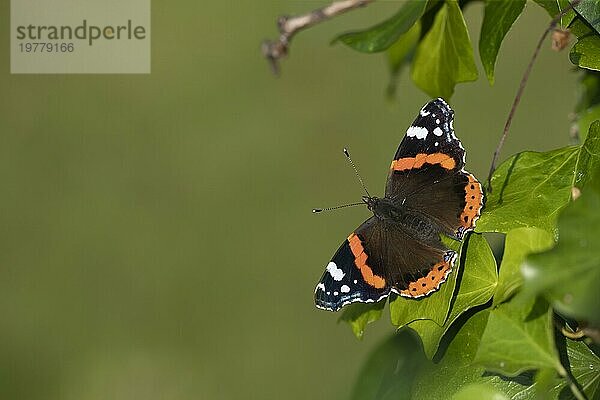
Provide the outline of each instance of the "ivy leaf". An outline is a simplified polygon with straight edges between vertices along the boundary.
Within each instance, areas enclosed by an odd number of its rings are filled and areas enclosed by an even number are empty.
[[[588,346],[584,342],[564,339],[565,345],[560,347],[564,348],[565,355],[564,362],[568,367],[570,374],[577,384],[578,387],[582,389],[589,399],[597,399],[600,383],[600,360]],[[551,368],[544,368],[539,370],[536,375],[534,384],[527,389],[528,396],[520,395],[515,398],[522,399],[528,398],[545,399],[557,399],[574,398],[568,394],[570,391],[566,380],[558,375],[557,371]]]
[[[388,97],[394,97],[396,90],[396,82],[398,77],[402,71],[404,66],[411,60],[414,55],[414,50],[419,40],[421,32],[421,24],[418,20],[405,34],[401,35],[397,41],[387,50],[388,65],[390,70],[390,77],[387,90]]]
[[[493,85],[494,81],[494,70],[497,57],[502,41],[516,20],[524,9],[526,1],[524,0],[501,1],[493,0],[487,0],[485,3],[485,12],[480,34],[479,49],[481,60],[490,84]]]
[[[460,8],[456,0],[447,0],[436,14],[432,27],[418,45],[412,67],[411,76],[416,85],[432,97],[439,97],[450,98],[457,83],[476,80],[478,76],[471,43],[465,22]]]
[[[420,368],[414,379],[414,383],[412,387],[412,400],[444,399],[451,398],[465,386],[472,383],[488,385],[508,394],[515,392],[521,392],[528,387],[516,381],[484,372],[484,367],[472,364],[483,333],[487,325],[489,310],[483,310],[470,317],[459,329],[447,344],[443,357],[438,363],[429,362]],[[518,398],[510,396],[512,400]]]
[[[466,386],[453,396],[451,400],[470,400],[474,399],[483,400],[509,400],[509,397],[505,393],[501,391],[489,384],[474,383]]]
[[[526,302],[523,296],[517,296],[509,302],[501,304],[491,312],[488,322],[475,358],[475,362],[483,366],[488,370],[498,372],[507,376],[515,376],[527,370],[542,368],[553,368],[559,371],[563,370],[557,355],[554,349],[553,334],[551,327],[551,315],[552,311],[544,301],[536,301],[532,307]]]
[[[496,263],[489,245],[482,235],[471,234],[467,243],[463,269],[459,284],[458,293],[454,295],[451,301],[451,310],[446,322],[441,326],[430,320],[418,320],[411,322],[408,326],[417,332],[421,338],[426,356],[430,359],[435,355],[442,337],[456,320],[466,311],[472,308],[486,303],[493,295],[498,281]]]
[[[558,222],[559,238],[557,245],[547,252],[530,256],[521,268],[525,280],[523,289],[530,295],[542,293],[559,312],[576,319],[588,321],[596,326],[600,326],[600,293],[598,289],[600,285],[600,212],[600,179],[595,179],[584,188],[580,197],[567,207],[561,214]]]
[[[600,119],[600,103],[578,114],[577,124],[578,128],[578,132],[580,133],[580,139],[585,139],[587,135],[586,134],[589,130],[593,122]],[[583,131],[583,135],[581,134]]]
[[[557,0],[534,0],[535,4],[536,3],[546,10],[550,16],[550,17],[554,17],[555,16],[560,12],[559,7]]]
[[[596,33],[600,34],[600,1],[596,0],[582,0],[575,8],[576,13],[582,17],[596,32]]]
[[[579,19],[577,19],[571,24],[570,31],[578,37],[578,41],[572,48],[569,55],[570,61],[574,64],[584,68],[597,71],[600,70],[600,37],[597,32]]]
[[[566,389],[566,380],[560,377],[555,369],[551,368],[540,368],[535,376],[535,381],[531,388],[534,389],[529,392],[535,396],[530,396],[536,399],[546,400],[547,399],[560,399],[560,393]]]
[[[589,180],[593,177],[596,171],[600,170],[600,121],[596,121],[591,124],[585,141],[582,147],[575,170],[575,177],[573,185],[580,189],[584,188]]]
[[[576,184],[580,189],[590,177],[588,172],[600,168],[600,123],[593,123],[583,145],[567,147],[545,153],[531,152],[522,152],[508,159],[494,172],[491,182],[493,192],[487,194],[487,201],[481,217],[477,224],[476,232],[505,232],[521,227],[535,227],[554,233],[557,216],[570,199],[572,187]]]
[[[578,81],[579,84],[577,89],[578,93],[578,100],[574,112],[580,113],[590,108],[600,104],[600,72],[590,71],[583,70]]]
[[[544,230],[533,228],[517,228],[508,232],[506,236],[505,245],[505,251],[502,260],[496,293],[494,296],[494,304],[498,304],[504,302],[512,296],[522,284],[523,279],[521,273],[520,268],[523,261],[528,254],[543,251],[549,249],[554,244],[553,235]]]
[[[599,398],[594,396],[600,395],[600,358],[593,353],[585,343],[578,341],[567,340],[567,353],[569,361],[571,373],[589,399]]]
[[[483,368],[472,365],[472,361],[487,323],[489,312],[485,310],[469,318],[456,334],[449,344],[444,355],[438,364],[429,363],[428,368],[423,368],[415,378],[415,382],[413,386],[413,399],[438,399],[449,398],[461,389],[467,383],[486,383],[481,376],[484,372]]]
[[[592,70],[599,71],[600,69],[600,38],[595,34],[589,34],[579,38],[578,42],[573,47],[570,52],[569,56],[572,63],[580,67]]]
[[[581,71],[577,89],[578,100],[574,110],[577,115],[576,125],[578,138],[584,141],[590,127],[593,122],[600,119],[600,72],[585,70]]]
[[[392,324],[401,327],[413,321],[420,319],[426,319],[431,320],[440,325],[444,324],[449,311],[451,299],[455,288],[458,274],[461,267],[460,262],[456,262],[455,266],[445,282],[441,284],[440,289],[428,296],[416,299],[390,295],[390,312]],[[457,260],[461,260],[461,253],[463,246],[459,247],[461,242],[459,242],[442,237],[444,244],[458,252]]]
[[[414,400],[447,399],[462,395],[461,391],[470,385],[474,385],[503,393],[511,400],[521,400],[533,397],[535,385],[532,378],[527,375],[522,375],[515,378],[508,378],[486,372],[484,367],[473,363],[477,350],[486,327],[490,311],[482,310],[467,318],[461,318],[458,324],[453,325],[452,332],[444,337],[443,357],[435,363],[425,359],[415,335],[409,335],[410,330],[404,329],[378,347],[361,369],[358,380],[354,387],[352,399],[409,399]],[[477,396],[471,398],[481,398]]]
[[[568,0],[534,0],[535,2],[546,10],[553,19],[555,17],[563,10],[570,5]],[[561,28],[567,28],[575,16],[575,12],[571,10],[561,17]]]
[[[568,201],[571,195],[571,188],[574,177],[573,173],[580,150],[578,146],[563,148],[545,153],[531,152],[523,152],[511,157],[498,168],[494,173],[491,180],[492,192],[487,194],[487,202],[476,229],[480,232],[501,232],[505,233],[513,229],[523,227],[535,227],[553,232],[557,214]]]
[[[381,52],[387,49],[395,43],[401,35],[408,31],[418,20],[422,16],[427,4],[427,0],[419,0],[415,1],[408,1],[404,5],[394,16],[372,27],[365,30],[345,33],[340,35],[333,39],[332,44],[340,41],[355,50],[367,53]]]
[[[380,319],[386,302],[385,299],[374,304],[356,303],[351,304],[345,307],[342,314],[339,319],[339,321],[345,321],[350,325],[353,332],[358,339],[362,339],[364,334],[364,330],[369,323],[374,322]]]
[[[410,330],[404,329],[383,342],[370,356],[358,374],[359,378],[354,385],[351,398],[358,400],[368,399],[391,400],[407,400],[411,399],[409,389],[416,372],[425,361],[420,350],[418,339]]]

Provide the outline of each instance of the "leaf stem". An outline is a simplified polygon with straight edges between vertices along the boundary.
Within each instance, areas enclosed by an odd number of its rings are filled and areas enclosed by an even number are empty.
[[[573,9],[579,4],[581,0],[573,0],[568,7],[562,10],[559,14],[554,17],[540,38],[528,65],[520,82],[520,84],[504,127],[503,133],[497,146],[494,153],[488,176],[488,192],[492,192],[491,180],[497,164],[500,153],[509,131],[514,115],[519,104],[533,66],[538,56],[542,46],[547,36],[556,26],[563,16]]]

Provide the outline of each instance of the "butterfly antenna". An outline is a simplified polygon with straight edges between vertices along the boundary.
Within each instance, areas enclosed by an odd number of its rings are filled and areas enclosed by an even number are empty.
[[[359,181],[362,187],[366,193],[369,198],[372,197],[368,191],[361,176],[360,175],[357,168],[352,160],[348,151],[347,148],[344,148],[343,151],[348,160],[352,166]]]
[[[317,213],[329,211],[343,208],[361,205],[362,205],[366,204],[363,202],[359,202],[361,203],[354,203],[337,206],[333,207],[321,208],[316,208],[312,210],[313,213]]]

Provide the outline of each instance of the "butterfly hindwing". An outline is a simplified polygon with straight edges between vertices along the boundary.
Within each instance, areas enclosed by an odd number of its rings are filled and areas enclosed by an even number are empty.
[[[456,256],[455,252],[445,247],[436,235],[425,237],[412,234],[401,225],[371,217],[346,239],[327,266],[325,271],[315,290],[315,300],[317,307],[335,312],[345,305],[354,302],[376,302],[388,296],[391,291],[406,297],[421,297],[438,289],[452,269]]]
[[[371,270],[381,272],[389,286],[391,291],[406,297],[420,297],[428,294],[438,289],[440,284],[444,282],[451,270],[457,254],[441,242],[438,232],[427,227],[425,220],[414,214],[407,214],[401,219],[403,223],[391,220],[373,217],[356,231],[355,236],[360,239],[362,248],[368,256],[367,261]]]

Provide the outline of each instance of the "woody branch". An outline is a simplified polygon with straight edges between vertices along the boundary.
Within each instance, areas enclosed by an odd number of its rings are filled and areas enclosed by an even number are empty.
[[[278,18],[277,23],[280,34],[278,40],[265,40],[262,44],[262,52],[264,56],[269,62],[274,73],[279,74],[279,61],[288,54],[291,40],[300,31],[308,28],[351,10],[368,5],[368,4],[376,0],[343,0],[336,1],[327,6],[317,9],[305,14],[296,16],[282,16]]]

